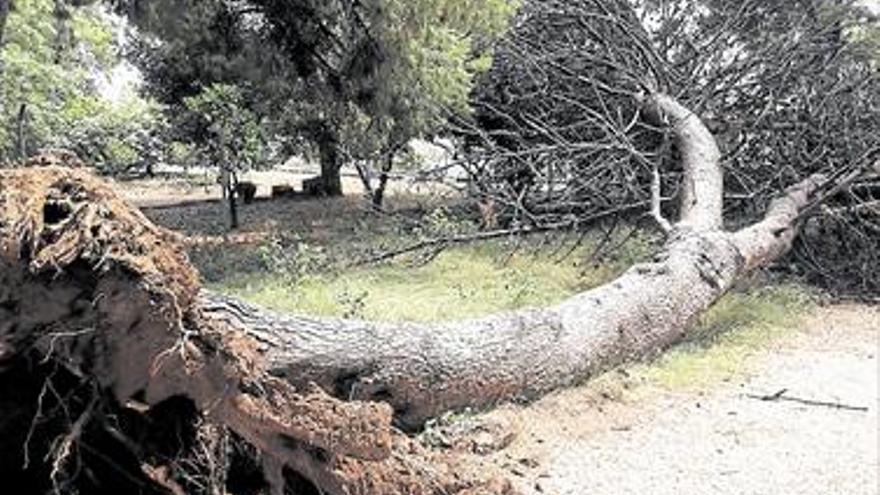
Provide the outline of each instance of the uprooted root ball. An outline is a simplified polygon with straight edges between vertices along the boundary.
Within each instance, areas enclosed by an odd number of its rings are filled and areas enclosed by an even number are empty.
[[[47,167],[0,171],[0,391],[0,447],[4,479],[19,479],[33,493],[231,493],[368,494],[503,493],[509,489],[505,483],[483,484],[455,467],[455,459],[433,454],[391,428],[392,409],[385,404],[341,401],[312,386],[299,389],[265,371],[258,343],[239,329],[201,314],[198,278],[177,236],[151,224],[140,212],[121,200],[110,187],[84,170]]]

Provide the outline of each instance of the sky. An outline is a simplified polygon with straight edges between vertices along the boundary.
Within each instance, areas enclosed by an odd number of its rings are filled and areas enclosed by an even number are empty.
[[[109,74],[98,74],[96,77],[96,84],[99,92],[104,99],[116,103],[124,101],[135,93],[140,85],[142,80],[141,72],[129,62],[123,62],[116,65]]]
[[[880,0],[862,0],[862,4],[869,8],[874,14],[880,15]]]
[[[137,91],[142,82],[142,74],[136,67],[126,60],[122,60],[108,73],[101,73],[95,74],[95,83],[99,92],[104,99],[114,103],[120,103],[132,97]],[[124,17],[117,15],[102,7],[100,11],[113,28],[117,43],[121,46],[125,44],[128,31],[130,27],[128,22]]]

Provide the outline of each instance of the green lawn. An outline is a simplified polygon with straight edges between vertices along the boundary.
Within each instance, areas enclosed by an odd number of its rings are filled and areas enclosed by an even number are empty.
[[[534,240],[515,250],[505,242],[491,242],[445,250],[433,260],[425,264],[414,265],[406,261],[334,272],[329,270],[292,277],[289,273],[268,271],[224,278],[211,285],[215,289],[276,310],[327,316],[357,317],[377,321],[446,321],[485,315],[502,310],[546,305],[560,301],[572,294],[600,284],[613,278],[651,250],[651,240],[645,236],[635,236],[615,255],[598,263],[587,261],[597,241],[589,238],[567,256],[553,252],[552,246],[539,248]]]

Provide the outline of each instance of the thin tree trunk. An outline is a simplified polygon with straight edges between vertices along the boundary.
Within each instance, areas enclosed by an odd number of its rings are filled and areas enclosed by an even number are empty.
[[[372,198],[374,193],[371,180],[371,171],[367,169],[367,166],[361,161],[355,161],[354,165],[357,171],[366,195],[368,198]]]
[[[382,209],[383,204],[390,173],[393,168],[393,162],[396,151],[400,147],[396,147],[386,155],[385,160],[381,167],[379,177],[379,182],[373,194],[372,199],[373,207],[377,209]]]
[[[372,196],[372,205],[374,209],[380,210],[383,206],[385,193],[387,185],[388,179],[388,173],[384,171],[380,173],[379,180],[377,187]]]
[[[335,129],[328,123],[323,123],[318,142],[321,170],[321,178],[323,194],[329,196],[342,196],[341,174],[341,155],[339,147],[339,138]]]
[[[27,113],[27,103],[22,103],[19,108],[17,119],[17,135],[16,133],[18,155],[20,160],[25,160],[27,157],[26,141],[25,132]]]
[[[54,51],[54,64],[60,64],[63,62],[67,52],[70,48],[72,34],[70,25],[70,20],[71,16],[69,8],[65,0],[55,0],[55,5],[53,13],[55,24],[55,32],[56,34],[53,47]]]
[[[225,175],[225,182],[224,187],[228,205],[230,228],[230,230],[236,230],[239,226],[239,221],[237,203],[237,177],[235,172],[227,171]]]

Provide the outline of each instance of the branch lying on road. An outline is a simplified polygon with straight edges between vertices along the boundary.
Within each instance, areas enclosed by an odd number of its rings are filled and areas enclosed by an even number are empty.
[[[775,393],[767,395],[761,395],[747,394],[746,397],[767,402],[775,402],[784,401],[793,402],[805,405],[821,407],[827,407],[837,409],[863,412],[867,412],[870,408],[863,406],[855,406],[837,402],[820,401],[816,400],[806,399],[785,395],[789,389],[782,389]]]

